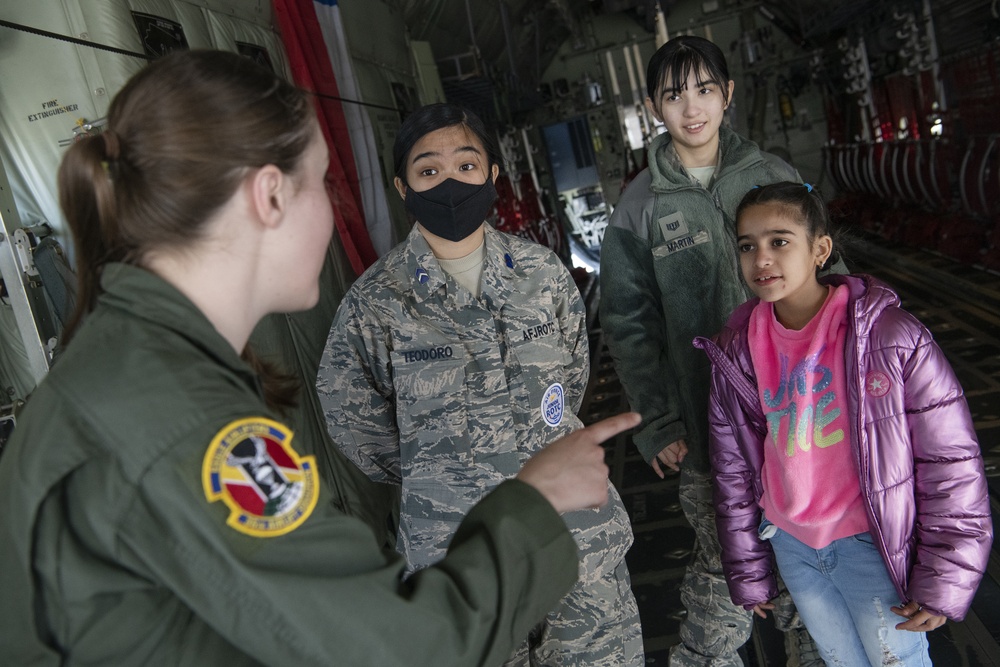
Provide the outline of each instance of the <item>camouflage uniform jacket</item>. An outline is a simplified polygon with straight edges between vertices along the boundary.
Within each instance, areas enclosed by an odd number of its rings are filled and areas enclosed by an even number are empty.
[[[321,363],[317,386],[333,442],[372,479],[402,485],[398,548],[405,556],[412,572],[441,558],[460,520],[476,502],[502,481],[514,475],[534,452],[583,425],[577,415],[589,377],[589,348],[583,303],[571,276],[556,255],[543,246],[498,232],[487,225],[481,296],[477,299],[443,270],[417,229],[358,279],[339,306]],[[633,540],[626,512],[612,486],[610,502],[601,510],[577,512],[564,516],[582,550],[583,573],[605,574],[619,563]]]

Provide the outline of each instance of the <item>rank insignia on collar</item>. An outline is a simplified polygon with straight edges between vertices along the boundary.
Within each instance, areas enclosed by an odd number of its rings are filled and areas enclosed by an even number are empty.
[[[203,461],[202,478],[205,495],[211,503],[221,499],[231,511],[226,524],[239,531],[257,537],[273,537],[285,534],[295,529],[309,517],[316,505],[319,493],[318,477],[313,456],[300,457],[290,446],[293,435],[290,429],[270,419],[256,417],[233,421],[220,430],[211,442]]]

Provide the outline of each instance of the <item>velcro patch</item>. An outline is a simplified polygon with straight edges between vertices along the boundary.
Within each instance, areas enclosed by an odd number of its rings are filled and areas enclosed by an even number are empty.
[[[270,419],[257,417],[233,421],[220,430],[209,445],[203,463],[202,475],[204,492],[210,503],[221,499],[231,512],[226,524],[239,531],[257,537],[274,537],[288,533],[302,524],[315,508],[319,493],[318,476],[313,455],[301,457],[289,446],[294,435],[287,427]]]
[[[667,242],[672,240],[689,234],[689,228],[681,212],[678,211],[659,218],[658,223],[664,241]]]
[[[701,244],[709,242],[710,236],[707,230],[703,230],[696,233],[674,239],[654,247],[652,250],[654,257],[665,257]]]

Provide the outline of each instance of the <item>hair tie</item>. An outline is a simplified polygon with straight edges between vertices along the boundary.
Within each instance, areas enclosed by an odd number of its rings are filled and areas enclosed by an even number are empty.
[[[101,134],[104,146],[104,153],[106,158],[110,161],[118,159],[120,154],[120,142],[116,133],[112,130],[106,128]]]
[[[808,183],[803,183],[803,185],[807,190],[810,193],[812,193],[814,188],[812,187],[814,186]]]

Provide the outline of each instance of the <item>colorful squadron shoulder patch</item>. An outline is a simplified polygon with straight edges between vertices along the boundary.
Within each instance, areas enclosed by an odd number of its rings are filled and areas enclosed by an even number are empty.
[[[208,448],[203,463],[203,487],[208,501],[213,502],[221,499],[231,511],[227,523],[236,530],[256,537],[272,537],[285,534],[295,529],[307,519],[315,507],[318,499],[319,488],[314,456],[301,457],[291,448],[292,432],[280,423],[264,418],[248,418],[232,422],[219,431]]]

